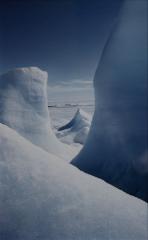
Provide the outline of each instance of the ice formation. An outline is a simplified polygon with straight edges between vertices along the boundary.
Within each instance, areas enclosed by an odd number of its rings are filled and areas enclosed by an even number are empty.
[[[82,109],[78,109],[75,115],[71,121],[65,125],[59,128],[57,133],[56,134],[60,140],[66,143],[71,144],[74,142],[74,143],[78,143],[83,145],[85,142],[87,138],[89,130],[91,123],[91,116],[83,110]]]
[[[57,139],[52,130],[50,124],[47,96],[47,79],[48,77],[47,72],[43,71],[36,67],[30,67],[28,68],[21,68],[15,69],[4,74],[0,76],[0,122],[14,129],[24,137],[28,139],[33,143],[41,147],[47,151],[54,154],[66,159],[70,160],[75,154],[75,150],[70,148],[69,146],[66,146]]]
[[[89,175],[62,160],[71,158],[71,148],[59,142],[53,133],[50,124],[46,92],[47,74],[36,67],[16,69],[5,74],[0,77],[0,240],[33,240],[37,239],[46,240],[103,240],[112,239],[117,240],[121,239],[132,240],[147,240],[147,204],[143,201],[129,195],[98,178]],[[96,107],[95,114],[88,139],[84,148],[79,156],[72,163],[87,172],[102,178],[130,193],[145,199],[146,195],[146,180],[148,173],[146,142],[147,135],[146,116],[146,38],[145,8],[146,0],[126,1],[121,19],[104,52],[101,63],[96,73],[95,80]],[[72,126],[79,131],[80,137],[87,132],[88,125],[84,125],[84,120],[81,129],[75,120]],[[85,113],[77,115],[84,117]]]
[[[31,240],[35,239],[48,240],[88,240],[99,239],[103,240],[110,239],[143,240],[147,240],[147,207],[146,203],[127,194],[115,188],[104,182],[82,172],[73,166],[61,160],[55,156],[43,150],[21,136],[13,130],[0,123],[0,154],[1,152],[0,164],[0,240]]]
[[[147,186],[148,176],[148,160],[147,155],[148,151],[147,140],[148,138],[147,115],[148,104],[147,99],[147,16],[147,0],[136,1],[127,0],[124,4],[116,27],[107,43],[103,53],[101,61],[95,75],[94,83],[95,89],[96,107],[92,125],[88,139],[85,146],[77,157],[71,162],[83,171],[101,178],[131,194],[148,201],[148,190]]]

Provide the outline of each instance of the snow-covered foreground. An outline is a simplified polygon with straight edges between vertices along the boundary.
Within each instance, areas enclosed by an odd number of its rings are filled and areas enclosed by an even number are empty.
[[[147,240],[147,205],[142,201],[128,195],[102,181],[83,173],[74,167],[55,156],[34,145],[30,142],[8,127],[4,125],[0,124],[0,151],[1,155],[0,164],[0,212],[0,240],[33,240],[37,239],[48,240],[105,240],[109,239],[134,240]]]

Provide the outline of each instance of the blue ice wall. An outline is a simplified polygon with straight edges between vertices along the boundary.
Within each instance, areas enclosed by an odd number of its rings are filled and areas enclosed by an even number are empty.
[[[101,178],[122,189],[132,194],[140,197],[144,199],[148,199],[147,186],[148,171],[147,146],[148,133],[147,124],[147,60],[147,0],[126,0],[123,5],[116,25],[106,45],[94,79],[96,106],[93,122],[87,143],[79,155],[71,162],[82,170]]]

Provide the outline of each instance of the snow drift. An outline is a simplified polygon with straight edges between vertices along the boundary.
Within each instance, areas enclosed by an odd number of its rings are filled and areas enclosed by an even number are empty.
[[[148,192],[147,183],[148,179],[147,138],[148,140],[147,115],[147,58],[147,0],[137,1],[133,1],[127,0],[125,3],[121,12],[118,24],[115,29],[105,47],[101,61],[95,75],[94,83],[95,89],[96,107],[92,125],[87,143],[78,156],[74,159],[72,163],[83,171],[101,178],[131,194],[132,194],[148,201]]]
[[[33,240],[37,239],[46,240],[88,240],[99,239],[103,240],[110,239],[143,240],[147,240],[147,205],[142,201],[132,197],[100,180],[81,172],[78,169],[43,150],[22,137],[13,130],[4,125],[0,124],[0,154],[1,152],[0,164],[0,240]]]
[[[82,146],[85,142],[86,141],[89,130],[91,123],[91,116],[83,110],[79,108],[75,114],[72,120],[65,125],[59,128],[57,133],[56,134],[61,141],[68,143],[73,143],[73,142],[82,144]]]
[[[21,68],[15,69],[4,74],[0,76],[0,122],[6,125],[15,130],[33,143],[41,147],[47,151],[55,154],[65,159],[70,160],[75,154],[75,150],[70,148],[69,146],[65,147],[65,145],[58,141],[51,128],[49,114],[47,96],[47,79],[48,77],[47,72],[43,71],[36,67],[30,67],[28,68]]]

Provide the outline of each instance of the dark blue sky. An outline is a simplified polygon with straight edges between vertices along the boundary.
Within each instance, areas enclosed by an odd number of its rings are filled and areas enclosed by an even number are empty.
[[[110,32],[119,10],[122,0],[94,0],[90,1],[74,0],[58,0],[52,1],[38,0],[22,1],[13,0],[9,1],[4,1],[1,3],[0,14],[0,73],[15,67],[30,66],[37,66],[48,71],[50,80],[54,82],[61,81],[69,81],[75,79],[81,79],[90,80],[94,73],[98,60],[106,39]]]

